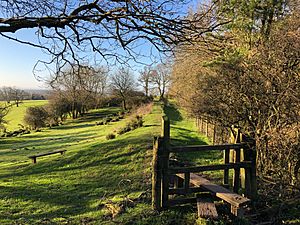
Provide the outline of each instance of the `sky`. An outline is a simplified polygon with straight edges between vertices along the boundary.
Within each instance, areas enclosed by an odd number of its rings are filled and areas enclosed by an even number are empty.
[[[37,81],[34,76],[33,71],[34,66],[36,62],[40,59],[45,59],[48,57],[43,54],[41,50],[33,47],[22,44],[17,43],[13,41],[8,40],[0,36],[0,86],[13,86],[24,89],[35,88],[40,89],[44,87],[43,83]],[[32,32],[25,31],[22,35],[27,36],[33,36]]]

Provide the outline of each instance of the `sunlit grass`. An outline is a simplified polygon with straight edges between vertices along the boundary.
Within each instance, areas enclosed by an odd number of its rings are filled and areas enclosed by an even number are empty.
[[[7,121],[6,127],[7,131],[12,131],[20,128],[19,124],[25,125],[23,119],[26,112],[26,109],[29,107],[38,106],[42,106],[47,104],[49,102],[46,100],[26,100],[19,104],[19,108],[15,105],[14,105],[10,108],[9,112],[5,117],[6,123]],[[4,102],[0,103],[0,104],[4,104],[2,103]]]
[[[0,139],[0,224],[118,224],[195,224],[197,216],[195,207],[191,206],[175,208],[158,213],[151,209],[151,168],[153,136],[159,135],[161,130],[161,119],[162,111],[159,104],[155,104],[151,113],[144,117],[144,126],[135,130],[121,135],[117,135],[116,139],[108,140],[104,137],[109,133],[114,133],[126,124],[130,118],[106,125],[96,126],[96,122],[101,121],[103,117],[118,112],[120,108],[107,108],[93,111],[82,118],[66,121],[62,126],[44,129],[40,132],[28,134],[19,137],[5,138]],[[202,144],[208,142],[198,135],[193,120],[187,118],[184,112],[171,107],[165,110],[172,120],[171,131],[172,144]],[[52,151],[59,149],[67,149],[66,154],[62,156],[58,154],[36,159],[38,164],[32,164],[27,156],[39,153]],[[126,206],[118,215],[114,215],[106,205],[120,206]],[[195,156],[188,158],[196,161]],[[202,160],[200,156],[198,160]]]

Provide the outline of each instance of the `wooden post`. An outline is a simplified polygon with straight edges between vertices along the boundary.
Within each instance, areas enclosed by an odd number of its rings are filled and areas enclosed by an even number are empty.
[[[256,167],[256,157],[257,153],[256,152],[256,147],[255,142],[254,140],[250,148],[251,155],[250,160],[251,158],[251,169],[250,173],[251,179],[251,197],[254,201],[257,197],[257,184]]]
[[[161,155],[161,149],[162,151],[161,142],[161,138],[155,137],[154,138],[153,149],[152,174],[152,206],[154,210],[160,210],[161,208],[161,192],[162,174]]]
[[[168,170],[169,166],[169,160],[170,136],[170,122],[168,117],[167,116],[163,116],[162,119],[162,132],[161,134],[163,142],[162,145],[163,146],[162,153],[162,207],[165,208],[168,206],[168,202],[169,182]]]
[[[213,133],[212,140],[213,146],[215,144],[216,140],[216,124],[213,124]]]
[[[208,135],[208,120],[206,120],[206,129],[205,133],[208,138],[209,133]]]
[[[238,193],[240,186],[240,168],[236,168],[235,170],[234,168],[234,172],[233,187],[233,191],[236,193]],[[235,152],[235,158],[234,163],[239,163],[240,161],[240,151],[241,151],[240,149],[236,149]]]
[[[229,169],[224,169],[223,185],[228,187],[229,185]],[[224,164],[230,163],[229,162],[229,157],[230,149],[225,149],[224,152]]]
[[[184,188],[186,192],[188,191],[190,182],[190,173],[185,173],[184,176]]]

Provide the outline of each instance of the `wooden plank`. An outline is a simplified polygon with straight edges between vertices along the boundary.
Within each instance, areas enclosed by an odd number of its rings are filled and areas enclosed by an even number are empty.
[[[167,205],[168,206],[172,206],[186,204],[196,203],[197,202],[197,198],[196,197],[192,197],[190,198],[174,199],[169,199]]]
[[[239,149],[245,146],[247,144],[245,143],[240,143],[238,144],[232,144],[214,145],[200,145],[182,146],[176,146],[171,147],[170,152],[174,153],[187,152],[205,151],[219,150],[232,149]]]
[[[214,203],[210,200],[207,198],[197,198],[197,205],[198,213],[198,217],[208,219],[216,219],[218,218],[218,214]]]
[[[207,171],[211,171],[228,169],[243,168],[247,168],[251,167],[251,162],[244,161],[244,162],[235,163],[231,163],[214,165],[201,166],[187,167],[169,167],[168,172],[171,176],[171,174],[186,173],[190,172],[193,173]]]
[[[169,189],[169,195],[177,194],[178,195],[183,195],[202,192],[205,190],[201,187],[191,187],[187,189],[183,188],[179,188]]]
[[[198,187],[201,187],[221,199],[236,207],[240,207],[246,205],[251,201],[247,198],[234,193],[227,189],[223,187],[210,182],[210,181],[198,175],[191,173],[190,176],[190,180],[192,184]],[[184,178],[184,174],[177,174],[178,177]]]

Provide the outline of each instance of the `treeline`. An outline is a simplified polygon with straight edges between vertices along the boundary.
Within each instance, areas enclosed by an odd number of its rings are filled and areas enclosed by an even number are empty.
[[[39,91],[27,91],[14,87],[8,87],[4,86],[0,88],[0,101],[6,102],[8,104],[14,104],[18,107],[20,103],[22,103],[23,100],[45,100],[48,98],[48,94],[47,91],[42,91],[45,92],[44,94],[40,93],[37,92]]]
[[[155,67],[146,67],[140,72],[138,80],[129,68],[120,68],[115,71],[110,71],[105,67],[80,66],[75,65],[59,71],[59,73],[55,74],[49,80],[48,84],[52,89],[48,104],[42,107],[32,107],[28,108],[24,120],[33,130],[45,126],[54,126],[59,124],[67,118],[70,117],[74,119],[84,115],[89,110],[98,108],[114,106],[120,106],[125,110],[129,110],[138,106],[149,102],[153,100],[153,95],[159,95],[160,98],[164,98],[165,93],[169,80],[167,81],[166,77],[170,78],[170,73],[167,73],[167,69],[162,70],[163,66],[159,65]],[[160,81],[155,84],[155,79]],[[144,77],[147,72],[147,79]],[[140,86],[144,88],[141,90]]]
[[[222,21],[223,25],[213,32],[209,33],[199,39],[195,38],[194,42],[185,43],[177,47],[172,70],[172,85],[170,93],[177,98],[179,103],[190,111],[192,115],[205,117],[226,127],[236,126],[245,134],[251,137],[256,141],[258,162],[258,173],[261,178],[265,178],[278,185],[300,187],[299,171],[300,167],[300,126],[299,122],[300,94],[300,9],[297,1],[216,1],[208,6],[199,6],[196,13],[202,14],[206,12],[201,22],[204,26]]]

